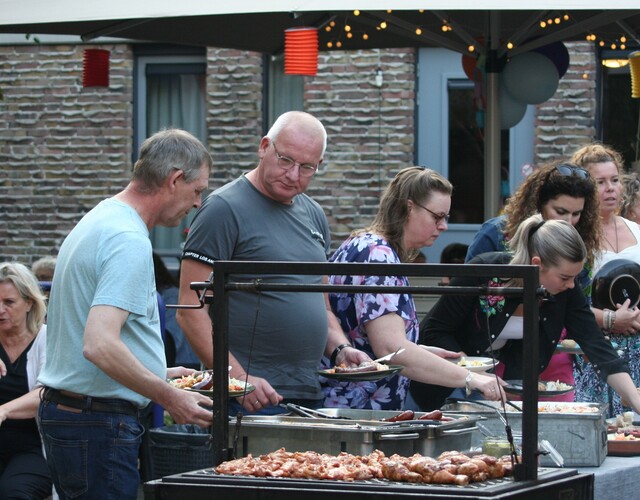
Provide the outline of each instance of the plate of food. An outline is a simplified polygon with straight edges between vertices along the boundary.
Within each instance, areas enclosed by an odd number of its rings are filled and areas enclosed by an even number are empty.
[[[213,379],[211,370],[193,372],[192,374],[170,379],[169,383],[175,387],[182,389],[200,393],[213,397]],[[256,389],[252,384],[230,377],[228,387],[228,397],[238,397],[252,392]]]
[[[608,434],[608,455],[617,456],[635,456],[640,455],[640,431],[623,431],[619,430],[618,432]]]
[[[538,381],[538,394],[542,396],[552,396],[564,394],[574,390],[574,386],[558,381]],[[506,393],[516,395],[523,395],[523,384],[522,380],[509,380],[505,382],[509,385],[503,387]]]
[[[562,353],[579,354],[583,354],[583,352],[579,345],[575,340],[571,339],[565,339],[557,344],[556,348],[556,352]]]
[[[368,361],[357,366],[349,367],[340,365],[330,369],[320,370],[317,372],[322,376],[332,379],[347,381],[376,381],[399,372],[405,367],[398,365],[389,365]]]
[[[447,358],[447,360],[459,366],[463,367],[472,372],[484,372],[498,365],[499,361],[489,357],[471,356],[463,356],[459,358]]]

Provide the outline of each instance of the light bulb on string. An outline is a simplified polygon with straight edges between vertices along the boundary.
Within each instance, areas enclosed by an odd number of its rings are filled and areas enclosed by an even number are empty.
[[[351,39],[353,36],[354,35],[350,32],[348,32],[346,36],[347,36],[347,38]]]
[[[626,36],[622,35],[620,38],[620,42],[622,43],[626,43],[627,39]]]
[[[600,48],[601,47],[604,47],[605,45],[605,43],[602,39],[599,43]]]
[[[473,53],[475,50],[475,46],[473,45],[469,45],[468,48],[467,48],[469,52]]]
[[[325,31],[327,32],[331,32],[332,29],[331,26],[327,25],[326,27],[325,25]]]
[[[415,33],[418,37],[419,36],[422,34],[422,29],[418,27],[418,28],[415,29]]]
[[[544,29],[545,27],[546,29],[546,22],[544,21],[540,21],[540,27]]]
[[[569,15],[565,13],[563,17],[564,22],[565,21],[568,21],[569,19]]]
[[[367,33],[363,33],[362,38],[364,40],[368,40],[369,36]]]
[[[508,50],[512,50],[514,46],[512,42],[509,41],[506,46]]]
[[[345,25],[344,27],[344,31],[346,32],[350,32],[351,30],[351,26],[349,25]]]
[[[387,24],[386,21],[382,21],[379,26],[381,30],[382,29],[386,29],[387,28]]]
[[[342,42],[341,41],[337,41],[336,43],[336,47],[339,48],[343,47],[342,46]]]
[[[353,12],[354,16],[358,16],[360,15],[360,11],[358,10],[354,10]]]

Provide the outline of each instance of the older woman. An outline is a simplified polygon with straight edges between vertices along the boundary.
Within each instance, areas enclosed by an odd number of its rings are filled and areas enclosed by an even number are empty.
[[[394,362],[404,366],[401,376],[388,377],[376,382],[348,382],[322,379],[322,383],[326,406],[395,410],[403,407],[410,379],[455,387],[463,387],[480,390],[487,399],[497,400],[503,396],[499,379],[495,377],[475,374],[416,345],[419,323],[411,294],[382,294],[377,292],[351,294],[329,293],[331,308],[351,342],[350,346],[360,350],[374,358],[393,352],[400,348],[406,349],[394,358]],[[391,263],[411,262],[422,246],[431,246],[442,231],[446,230],[451,201],[452,186],[447,180],[432,170],[422,167],[409,167],[400,171],[385,190],[376,216],[371,226],[356,232],[344,242],[331,258],[333,262],[368,262]],[[332,284],[409,285],[407,276],[329,276]]]
[[[640,397],[629,375],[627,366],[603,336],[584,295],[575,285],[587,257],[586,248],[577,230],[566,221],[550,220],[546,221],[539,215],[534,215],[521,223],[509,244],[510,252],[485,253],[469,261],[478,264],[538,265],[540,283],[551,296],[541,303],[539,314],[539,371],[543,372],[552,356],[565,326],[568,338],[576,340],[593,364],[599,376],[628,400],[636,411],[640,410]],[[423,332],[425,343],[451,350],[461,350],[470,355],[493,355],[505,365],[504,379],[521,379],[523,359],[522,337],[523,331],[522,302],[521,297],[487,296],[483,297],[448,295],[439,299],[428,318]],[[468,286],[486,285],[493,287],[520,285],[518,280],[505,280],[499,277],[469,278],[454,278],[451,285]],[[443,388],[444,398],[448,393]]]
[[[573,161],[588,170],[596,183],[600,200],[600,214],[603,224],[603,251],[595,263],[594,274],[605,264],[616,259],[628,259],[640,264],[640,228],[637,223],[618,215],[621,206],[623,187],[623,158],[617,151],[603,144],[595,143],[579,149],[572,157]],[[607,333],[615,349],[629,364],[632,378],[636,384],[640,384],[640,310],[633,310],[634,315],[629,318],[628,300],[615,311],[594,311],[600,324]],[[623,412],[619,394],[612,393],[598,378],[593,365],[586,362],[576,374],[576,400],[608,403],[613,416]]]
[[[36,383],[38,374],[45,361],[46,328],[43,324],[46,309],[44,296],[32,272],[22,264],[13,262],[0,264],[0,455],[0,497],[5,498],[45,498],[51,494],[52,482],[42,451],[42,446],[35,419],[39,402],[39,388]]]

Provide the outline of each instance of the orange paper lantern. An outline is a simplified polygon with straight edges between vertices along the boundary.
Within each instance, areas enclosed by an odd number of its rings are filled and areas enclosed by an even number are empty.
[[[309,27],[303,27],[299,28],[292,28],[285,30],[285,64],[284,73],[290,75],[298,75],[315,76],[317,73],[319,44],[318,43],[318,32],[317,28]]]
[[[640,51],[637,51],[629,54],[629,60],[631,77],[632,89],[632,98],[640,98]]]
[[[83,87],[109,87],[109,51],[102,49],[85,49],[83,57],[83,79],[82,81]]]

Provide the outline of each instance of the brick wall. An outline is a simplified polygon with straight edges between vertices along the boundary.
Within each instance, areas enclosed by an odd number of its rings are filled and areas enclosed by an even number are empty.
[[[132,155],[133,53],[130,45],[104,45],[111,53],[110,89],[82,89],[82,46],[25,44],[17,46],[0,46],[0,85],[5,97],[0,102],[0,214],[4,215],[0,227],[0,261],[17,259],[28,263],[43,255],[55,253],[67,233],[85,212],[104,198],[119,191],[129,179]],[[371,223],[382,189],[399,169],[414,163],[416,51],[412,49],[321,53],[318,76],[305,78],[305,107],[325,123],[330,141],[324,164],[308,191],[325,209],[332,229],[334,248],[353,230]],[[215,161],[210,186],[215,188],[256,165],[258,141],[263,132],[263,60],[260,54],[223,49],[207,50],[207,144]],[[537,161],[566,154],[592,139],[595,133],[595,58],[588,44],[571,44],[571,65],[554,98],[537,107],[535,150]],[[384,79],[381,87],[375,86],[375,72],[380,67]]]
[[[552,161],[561,158],[569,158],[575,150],[593,141],[596,133],[595,127],[596,113],[596,78],[597,74],[596,57],[592,44],[585,42],[565,43],[570,53],[570,63],[567,73],[561,78],[556,94],[548,101],[537,106],[535,125],[535,150],[536,162]]]
[[[106,46],[111,52],[110,89],[83,89],[81,84],[83,51],[81,46],[34,45],[0,46],[0,84],[5,98],[0,103],[0,212],[2,216],[0,227],[0,260],[18,260],[28,263],[40,256],[55,253],[65,236],[81,216],[103,198],[117,192],[129,177],[132,141],[132,55],[127,45]]]

